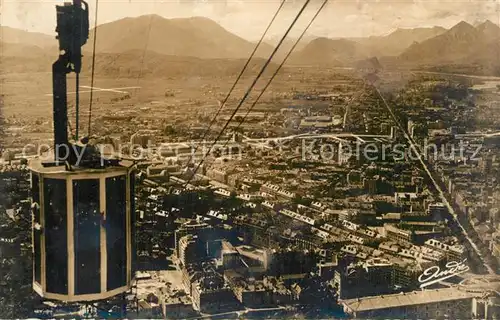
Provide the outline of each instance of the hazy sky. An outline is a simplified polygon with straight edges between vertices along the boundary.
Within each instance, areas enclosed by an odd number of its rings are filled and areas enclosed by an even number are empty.
[[[310,29],[310,33],[317,36],[340,37],[351,37],[386,34],[397,28],[426,27],[437,25],[450,27],[462,20],[474,23],[488,19],[500,25],[500,0],[450,1],[402,0],[351,0],[335,1],[331,0]],[[176,17],[203,16],[213,19],[230,31],[250,40],[258,39],[278,7],[281,0],[110,0],[99,0],[98,23],[101,24],[129,16],[136,16],[153,13],[169,18]],[[55,26],[55,4],[62,4],[64,0],[0,0],[1,7],[0,24],[27,30],[53,34]],[[275,25],[271,30],[270,35],[281,35],[305,0],[288,0],[285,8],[278,17]],[[322,0],[312,0],[297,27],[296,34],[307,24]],[[93,24],[96,5],[95,0],[89,0],[91,15],[91,23]]]

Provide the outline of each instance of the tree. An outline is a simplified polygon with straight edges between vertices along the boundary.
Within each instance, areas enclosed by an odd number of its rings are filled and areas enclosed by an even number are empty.
[[[296,195],[292,200],[293,203],[296,204],[300,204],[305,206],[309,206],[311,204],[312,200],[312,199],[303,198],[302,196],[298,195]]]
[[[164,131],[164,135],[172,135],[176,133],[176,131],[173,127],[172,125],[167,125],[166,127],[165,125]]]
[[[9,150],[5,150],[2,155],[2,159],[10,164],[13,159],[14,161],[15,156],[14,152]]]

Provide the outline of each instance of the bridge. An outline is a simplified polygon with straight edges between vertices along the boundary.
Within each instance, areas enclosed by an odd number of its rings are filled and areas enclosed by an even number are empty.
[[[453,136],[457,139],[462,138],[478,138],[485,137],[483,138],[492,137],[500,136],[500,132],[472,132],[470,133],[460,134],[456,134]]]
[[[371,139],[390,139],[394,138],[390,135],[376,135],[366,134],[344,133],[326,133],[322,134],[312,133],[301,133],[303,134],[298,134],[280,137],[264,138],[253,138],[245,137],[241,142],[252,143],[267,143],[272,141],[275,142],[290,140],[299,139],[322,139],[322,138],[338,140],[340,142],[348,142],[345,138],[353,138],[362,143],[366,143],[366,140],[362,138]]]

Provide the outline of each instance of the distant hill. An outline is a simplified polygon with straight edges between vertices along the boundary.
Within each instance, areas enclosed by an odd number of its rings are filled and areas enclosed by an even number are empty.
[[[146,52],[144,61],[141,65],[141,59],[144,52],[136,50],[118,54],[102,53],[96,54],[96,60],[95,71],[97,75],[109,77],[109,76],[125,78],[129,77],[133,78],[140,77],[177,78],[197,76],[206,77],[224,77],[238,75],[247,59],[203,59],[192,57],[169,56],[150,51]],[[256,75],[266,60],[257,58],[250,63],[248,73]],[[83,61],[84,67],[83,72],[90,74],[91,68],[91,56],[86,56]],[[277,66],[271,65],[271,69]]]
[[[461,62],[467,63],[469,58],[478,55],[483,55],[485,50],[487,50],[489,45],[497,42],[500,36],[500,28],[489,21],[475,27],[463,21],[442,34],[422,42],[413,44],[399,56],[399,60],[403,63],[422,64],[456,63]]]
[[[244,61],[254,49],[257,44],[245,40],[229,32],[210,19],[204,18],[166,19],[156,15],[128,18],[98,26],[97,30],[96,63],[96,74],[103,76],[129,77],[144,76],[173,77],[192,76],[226,76],[233,75],[240,71]],[[24,31],[1,26],[0,50],[1,54],[0,64],[1,72],[27,72],[50,71],[52,63],[57,59],[57,40],[52,36]],[[94,30],[91,30],[89,39],[83,50],[84,72],[90,72]],[[268,56],[273,48],[264,42],[257,52],[257,56]],[[256,68],[263,64],[263,60],[257,58],[250,66],[255,74]]]
[[[154,15],[135,18],[128,18],[99,26],[96,50],[96,74],[100,76],[125,77],[151,76],[160,77],[176,77],[205,76],[209,77],[230,76],[238,73],[256,44],[245,40],[227,31],[212,20],[204,18],[168,19]],[[50,72],[52,63],[58,58],[57,41],[54,37],[38,33],[33,33],[1,26],[0,51],[0,72]],[[90,38],[84,48],[83,56],[83,73],[90,74],[93,33],[91,29]],[[258,69],[263,65],[264,60],[257,58],[251,63],[249,72],[256,74]],[[264,43],[258,51],[269,55],[273,48]],[[146,36],[151,25],[150,39]]]
[[[295,65],[318,65],[341,66],[347,65],[359,60],[368,58],[367,50],[360,44],[354,41],[342,39],[332,39],[321,37],[311,41],[301,50],[292,55],[288,64]]]
[[[53,36],[48,35],[40,33],[26,31],[9,27],[4,26],[0,26],[0,43],[8,43],[15,44],[30,45],[41,48],[52,47],[57,46],[57,41],[55,37],[55,31]]]
[[[206,77],[231,77],[239,73],[247,59],[203,59],[191,57],[168,56],[149,51],[145,52],[136,50],[123,53],[96,53],[95,73],[99,77],[130,78],[146,77],[165,78]],[[50,72],[52,64],[56,59],[57,51],[55,55],[31,56],[5,56],[0,59],[0,73],[7,73]],[[249,65],[248,74],[256,75],[264,63],[265,59],[255,58]],[[83,56],[83,64],[82,75],[91,75],[92,57],[89,53]],[[277,68],[272,63],[269,68]],[[145,58],[142,62],[143,54]]]
[[[485,38],[486,39],[492,40],[496,40],[499,38],[500,34],[500,27],[489,20],[486,20],[486,21],[476,26],[476,28]]]
[[[400,54],[414,43],[417,42],[421,42],[446,32],[446,29],[441,27],[433,27],[431,28],[421,28],[405,29],[399,28],[393,32],[386,36],[373,36],[366,38],[351,39],[363,45],[370,50],[373,55],[384,56],[395,56]]]
[[[329,65],[340,66],[351,65],[355,64],[359,61],[374,57],[397,56],[414,43],[419,41],[423,41],[445,32],[447,30],[438,26],[431,28],[399,29],[386,36],[375,36],[364,38],[336,39],[331,39],[322,37],[312,40],[293,56],[290,63],[295,64]]]
[[[15,57],[22,58],[42,58],[51,54],[57,55],[57,41],[54,36],[52,36],[40,33],[31,32],[3,26],[0,26],[0,52],[1,58]]]
[[[134,18],[127,18],[101,25],[97,27],[97,40],[96,51],[100,53],[123,53],[136,50],[144,51],[145,50],[172,56],[187,56],[201,58],[241,58],[248,57],[256,45],[226,30],[214,21],[207,18],[200,17],[167,19],[157,15],[147,15]],[[85,50],[91,50],[93,41],[93,30]]]
[[[318,37],[311,35],[305,34],[303,38],[298,42],[295,48],[295,51],[299,51],[303,49],[304,49],[305,46]],[[298,37],[288,36],[284,41],[280,50],[281,51],[288,52],[298,39]],[[278,36],[273,36],[266,39],[265,41],[269,46],[273,48],[278,44],[281,39],[283,35],[276,35]]]
[[[42,57],[47,56],[51,53],[54,53],[54,56],[57,57],[57,49],[53,48],[54,49],[43,48],[33,45],[24,44],[20,43],[10,43],[0,42],[0,52],[2,57],[15,57],[34,58],[38,58]]]

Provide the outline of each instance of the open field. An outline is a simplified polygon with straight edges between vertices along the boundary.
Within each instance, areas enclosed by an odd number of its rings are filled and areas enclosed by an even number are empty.
[[[177,78],[126,78],[96,77],[94,83],[94,101],[93,108],[94,114],[98,116],[125,109],[135,109],[146,106],[166,111],[165,117],[169,117],[167,112],[180,112],[188,114],[194,107],[201,106],[218,108],[218,101],[224,98],[236,78],[236,74],[230,77],[201,77]],[[47,121],[51,119],[52,114],[52,82],[51,73],[41,72],[32,74],[22,73],[9,73],[0,75],[0,87],[3,100],[1,111],[5,118],[15,117],[25,120],[29,118],[39,118]],[[339,79],[335,79],[339,72],[349,73],[348,70],[331,70],[318,74],[313,70],[305,68],[292,69],[288,68],[281,71],[260,101],[264,102],[278,98],[284,94],[294,91],[327,91],[332,89]],[[88,75],[81,75],[80,80],[80,108],[81,114],[86,114],[90,99],[90,79]],[[227,106],[228,111],[244,93],[254,79],[255,73],[242,78],[234,91]],[[254,100],[269,78],[271,71],[265,73],[246,102]],[[68,81],[68,101],[70,109],[74,104],[75,99],[74,76],[69,76]],[[103,92],[99,88],[109,90]]]

